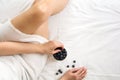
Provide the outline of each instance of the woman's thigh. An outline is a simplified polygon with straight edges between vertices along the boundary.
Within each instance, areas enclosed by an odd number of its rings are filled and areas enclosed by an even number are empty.
[[[38,28],[35,32],[34,34],[39,35],[47,39],[49,38],[49,32],[48,25],[48,21],[45,22],[40,26]]]

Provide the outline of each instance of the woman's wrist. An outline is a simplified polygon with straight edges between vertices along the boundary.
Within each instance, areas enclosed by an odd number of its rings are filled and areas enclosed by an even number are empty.
[[[36,53],[43,54],[47,54],[45,51],[45,46],[44,48],[43,44],[37,43],[39,44],[34,44],[35,48],[34,46],[35,49],[34,49]]]

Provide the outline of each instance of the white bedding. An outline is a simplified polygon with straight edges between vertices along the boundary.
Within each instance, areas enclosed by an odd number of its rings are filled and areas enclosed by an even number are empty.
[[[63,12],[50,18],[49,24],[50,28],[50,34],[51,32],[50,38],[58,40],[64,43],[66,50],[67,48],[68,53],[68,57],[63,61],[57,61],[50,57],[47,62],[46,66],[41,72],[40,77],[39,75],[39,80],[56,80],[62,75],[55,75],[58,70],[58,69],[62,69],[63,73],[69,69],[65,67],[68,65],[70,66],[70,69],[73,64],[77,67],[85,66],[88,69],[88,73],[85,79],[86,80],[120,80],[120,62],[119,64],[120,58],[120,51],[119,47],[120,43],[120,6],[120,0],[70,0],[69,4],[68,5]],[[12,15],[16,15],[26,6],[22,6],[22,9],[21,7],[22,3],[21,4],[17,5],[18,4],[14,5],[18,7],[17,11],[18,12],[13,14],[12,12],[14,12],[16,8],[15,9],[11,8],[10,11],[11,11],[11,17],[5,16],[6,14],[2,10],[1,13],[3,12],[3,15],[1,18],[0,16],[0,22],[4,22],[6,20],[2,20],[2,18],[3,17],[7,17],[7,19],[8,19],[14,16]],[[27,60],[31,63],[31,60],[33,64],[38,64],[38,63],[39,62],[34,59],[39,59],[40,57],[36,55],[34,56],[26,55]],[[14,73],[10,67],[0,64],[1,69],[3,70],[7,70],[0,73],[1,75],[3,72]],[[21,66],[14,64],[19,67],[15,67],[14,65],[12,65],[15,70]],[[11,6],[6,5],[5,9],[11,7]],[[76,60],[76,64],[72,62],[74,61],[72,60]],[[35,71],[42,68],[38,67]],[[12,3],[13,2],[17,0],[12,0],[11,5]],[[11,77],[15,79],[13,74]],[[0,0],[4,2],[6,1],[4,0]],[[17,63],[13,61],[12,61],[12,63]],[[21,80],[24,77],[20,77]],[[11,79],[8,77],[8,78],[6,80]],[[5,75],[10,75],[6,73]],[[30,75],[28,73],[28,75],[24,75],[26,76]],[[23,0],[19,0],[19,1],[23,2],[21,1]],[[1,6],[0,8],[2,8],[2,4]],[[38,65],[35,67],[39,66],[41,65]],[[24,71],[22,72],[25,74]],[[10,72],[8,71],[11,70]],[[18,74],[17,77],[19,76]]]
[[[69,4],[68,5],[64,11],[59,14],[52,17],[51,18],[49,24],[50,25],[51,39],[57,39],[65,44],[65,48],[66,48],[68,52],[68,56],[66,60],[61,62],[58,62],[57,65],[59,65],[62,70],[65,71],[67,70],[66,65],[68,65],[72,66],[72,61],[75,60],[77,61],[76,66],[77,67],[84,66],[88,69],[88,73],[85,79],[86,80],[120,80],[120,62],[119,64],[120,58],[120,0],[70,0]],[[55,67],[55,68],[57,68],[52,70],[56,70],[52,72],[57,72],[57,69],[60,69]],[[49,63],[49,66],[54,65],[54,64]]]

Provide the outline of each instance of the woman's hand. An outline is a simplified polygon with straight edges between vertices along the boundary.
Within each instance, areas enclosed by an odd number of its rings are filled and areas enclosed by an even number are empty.
[[[83,67],[81,68],[76,68],[69,70],[64,74],[60,80],[82,80],[85,76],[87,72],[87,70]]]
[[[50,41],[43,44],[41,44],[39,45],[38,43],[38,53],[49,54],[54,54],[60,51],[60,50],[55,49],[59,47],[64,48],[63,44],[61,42],[55,41]]]

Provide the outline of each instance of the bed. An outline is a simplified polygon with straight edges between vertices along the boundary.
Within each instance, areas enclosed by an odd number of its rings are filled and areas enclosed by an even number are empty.
[[[0,79],[4,80],[3,79],[2,76],[5,77],[5,80],[18,80],[22,79],[24,80],[28,79],[30,80],[35,77],[38,76],[36,80],[57,80],[68,70],[75,67],[81,67],[83,66],[87,68],[87,74],[84,80],[120,80],[120,62],[119,64],[120,58],[120,7],[120,0],[70,0],[66,8],[60,13],[51,17],[49,20],[50,39],[52,40],[56,40],[61,41],[64,45],[68,53],[68,55],[66,59],[62,61],[57,61],[51,56],[47,59],[47,56],[42,56],[33,54],[29,55],[24,55],[20,57],[20,55],[15,56],[1,57],[0,60],[0,69],[1,67],[0,76],[1,74]],[[40,38],[26,38],[28,39],[24,39],[22,40],[28,42],[35,41],[40,42]],[[17,12],[21,11],[21,7],[22,3],[20,5],[16,4],[17,8]],[[57,75],[55,74],[59,72],[59,70],[63,71]],[[16,7],[14,7],[15,9],[11,8],[10,10],[11,10],[15,11]],[[24,62],[23,58],[27,58]],[[1,14],[4,13],[3,10]],[[9,7],[12,7],[10,6],[6,5]],[[21,59],[17,60],[19,58]],[[4,17],[6,16],[1,16]],[[5,66],[8,65],[10,66]],[[30,67],[32,66],[33,68]],[[5,73],[7,74],[2,74]]]
[[[67,58],[63,61],[56,61],[52,58],[49,58],[45,71],[49,74],[55,74],[52,76],[56,77],[56,79],[60,77],[62,75],[55,75],[58,70],[60,69],[64,72],[63,73],[74,66],[77,67],[85,66],[88,70],[87,73],[88,71],[87,77],[86,75],[85,80],[120,80],[120,62],[119,64],[120,58],[120,1],[118,0],[70,0],[70,1],[66,8],[61,13],[51,17],[49,21],[50,37],[50,39],[58,40],[64,43],[65,47],[67,50],[68,54]],[[75,59],[76,63],[72,63]],[[69,65],[69,68],[65,67]]]

